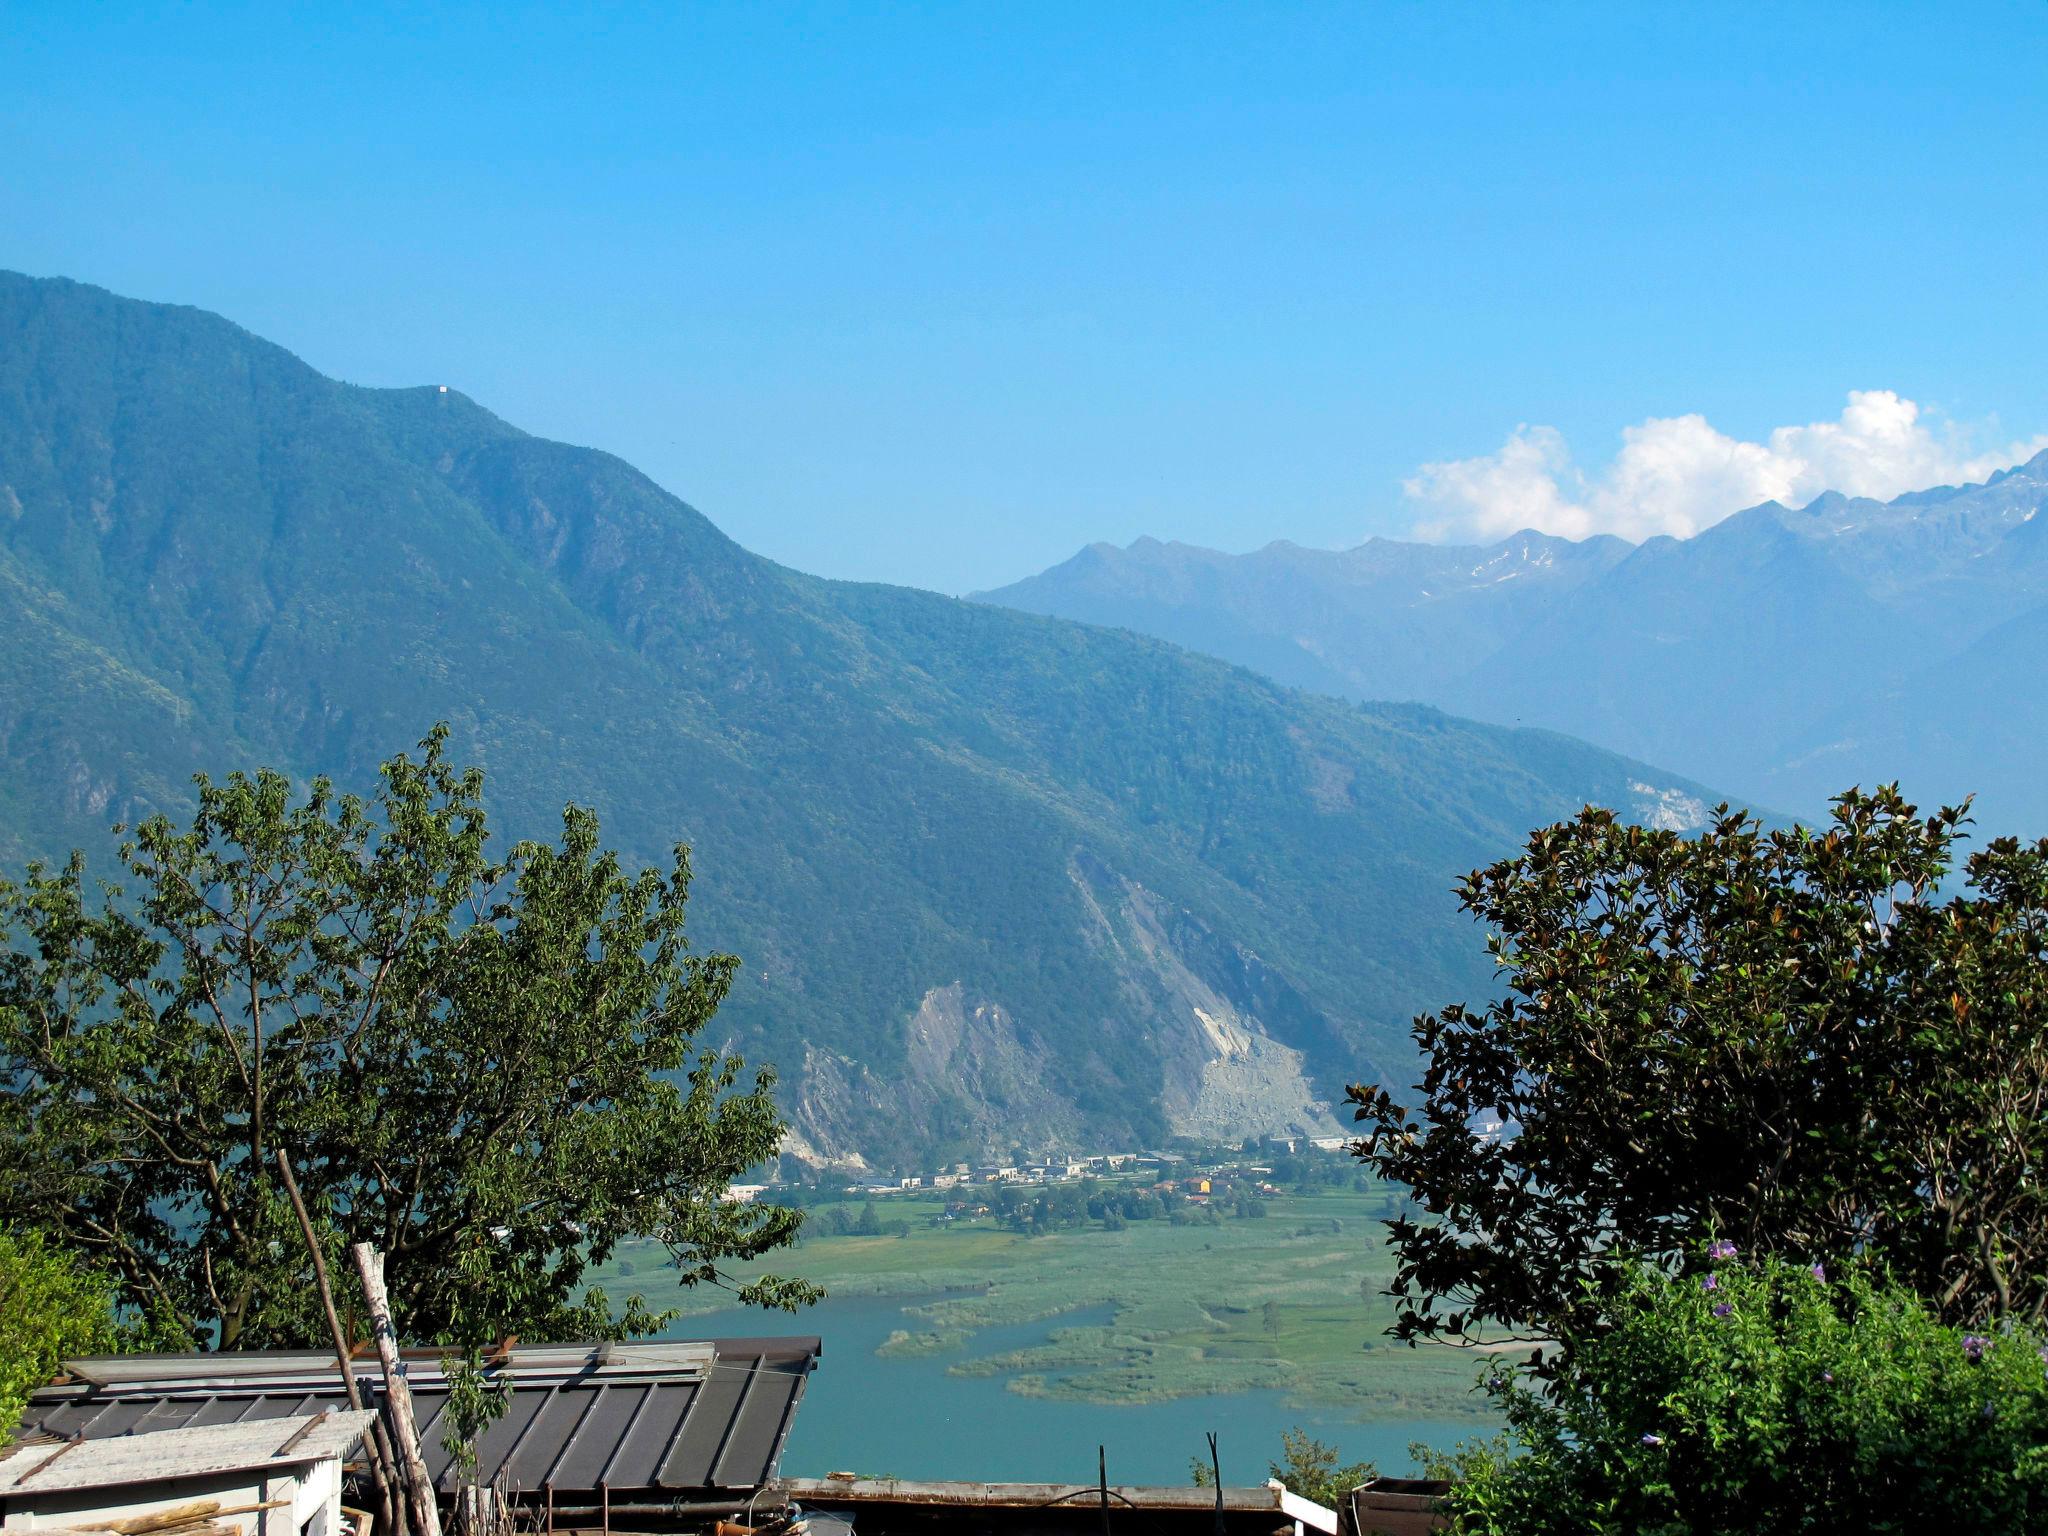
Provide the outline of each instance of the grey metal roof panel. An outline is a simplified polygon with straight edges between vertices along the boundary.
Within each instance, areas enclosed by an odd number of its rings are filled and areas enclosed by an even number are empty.
[[[89,1409],[83,1406],[61,1426],[49,1426],[52,1432],[61,1433],[67,1438],[85,1431],[92,1438],[110,1437],[131,1432],[160,1405],[147,1400],[94,1404]],[[166,1427],[177,1427],[191,1420],[182,1417]]]
[[[724,1433],[730,1429],[744,1400],[745,1387],[751,1383],[755,1372],[731,1370],[716,1373],[698,1389],[707,1422],[717,1424],[719,1435],[681,1433],[688,1420],[680,1422],[650,1481],[660,1487],[731,1486],[718,1483],[711,1474],[724,1444]]]
[[[564,1389],[563,1408],[574,1413],[574,1424],[562,1438],[560,1450],[547,1476],[558,1486],[593,1487],[608,1483],[607,1468],[629,1433],[634,1415],[648,1395],[637,1385],[615,1385],[607,1383]]]
[[[516,1453],[531,1431],[553,1405],[558,1395],[555,1391],[515,1391],[503,1416],[486,1430],[478,1450],[479,1464],[504,1474],[509,1485],[515,1487],[541,1486],[542,1480],[532,1476],[531,1458],[521,1461]],[[434,1425],[436,1444],[435,1471],[438,1476],[442,1469],[438,1464],[447,1454],[439,1445],[440,1436],[446,1432],[445,1426],[438,1422]],[[437,1418],[445,1411],[446,1399],[437,1401]]]
[[[627,1486],[637,1481],[642,1486],[649,1486],[673,1435],[672,1423],[664,1417],[664,1407],[649,1386],[636,1386],[617,1403],[609,1404],[618,1424],[611,1454],[598,1482],[611,1486]]]
[[[774,1479],[784,1439],[820,1350],[816,1337],[712,1341],[713,1349],[692,1362],[674,1344],[612,1345],[579,1364],[531,1351],[512,1368],[513,1388],[507,1414],[487,1430],[479,1450],[479,1473],[517,1493],[553,1486],[557,1498],[573,1501],[581,1492],[752,1490]],[[22,1429],[87,1439],[345,1409],[346,1401],[333,1355],[265,1355],[238,1374],[236,1356],[168,1357],[152,1362],[78,1362],[96,1380],[43,1389],[33,1397]],[[424,1457],[437,1484],[452,1488],[451,1457],[441,1442],[448,1388],[438,1368],[411,1376]],[[371,1404],[382,1399],[382,1381],[372,1364],[358,1362],[356,1377]]]
[[[793,1364],[764,1357],[758,1361],[713,1468],[713,1476],[719,1480],[749,1471],[760,1446],[779,1446],[785,1438],[802,1385],[789,1379],[795,1374]]]

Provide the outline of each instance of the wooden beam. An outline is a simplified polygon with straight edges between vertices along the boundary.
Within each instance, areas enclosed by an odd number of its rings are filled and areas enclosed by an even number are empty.
[[[351,1409],[360,1410],[365,1406],[350,1362],[352,1351],[342,1328],[329,1279],[324,1252],[297,1183],[287,1151],[278,1147],[275,1154],[280,1175],[296,1215],[308,1251],[346,1396]],[[396,1476],[380,1426],[366,1438],[367,1461],[382,1523],[380,1536],[402,1536],[403,1504],[393,1488]]]
[[[395,1450],[403,1469],[414,1536],[441,1536],[437,1497],[425,1464],[411,1397],[399,1351],[384,1280],[382,1255],[368,1243],[357,1243],[351,1250],[363,1289],[375,1343],[383,1372]]]

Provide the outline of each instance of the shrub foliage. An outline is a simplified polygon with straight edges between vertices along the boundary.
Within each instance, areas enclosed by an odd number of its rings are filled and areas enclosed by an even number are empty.
[[[65,1357],[108,1351],[117,1344],[112,1281],[81,1266],[72,1254],[48,1243],[40,1234],[0,1227],[0,1445],[18,1420],[31,1393],[52,1377]]]
[[[1488,1383],[1510,1425],[1505,1445],[1465,1447],[1450,1500],[1460,1530],[1480,1536],[1561,1536],[1565,1532],[1642,1536],[1714,1533],[1957,1531],[2016,1535],[2048,1526],[2048,1369],[2039,1337],[2016,1330],[1976,1334],[1940,1323],[1912,1291],[1777,1260],[1751,1265],[1724,1260],[1680,1275],[1632,1269],[1613,1300],[1613,1327],[1575,1350],[1540,1384],[1525,1369],[1497,1372]]]

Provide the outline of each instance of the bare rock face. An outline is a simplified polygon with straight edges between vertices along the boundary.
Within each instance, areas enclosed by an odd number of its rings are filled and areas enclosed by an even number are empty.
[[[1035,1140],[1071,1139],[1079,1124],[1072,1105],[1046,1088],[1050,1051],[1042,1040],[1021,1026],[1000,1003],[970,997],[960,982],[927,991],[908,1029],[908,1055],[912,1091],[927,1102],[952,1093],[990,1112],[992,1129],[998,1122],[1030,1129]]]
[[[782,1148],[784,1154],[814,1165],[859,1169],[868,1166],[859,1149],[858,1127],[862,1117],[873,1112],[883,1093],[881,1084],[861,1063],[814,1046],[806,1050],[800,1068],[785,1076],[781,1097],[789,1126]]]
[[[1244,951],[1140,883],[1077,855],[1069,872],[1084,901],[1088,941],[1108,954],[1119,984],[1108,1024],[1151,1040],[1161,1068],[1160,1103],[1167,1132],[1228,1141],[1267,1133],[1336,1134],[1330,1099],[1311,1080],[1304,1040],[1282,1036],[1318,1019],[1296,991]],[[810,1162],[864,1167],[856,1148],[870,1138],[875,1116],[911,1117],[943,1140],[999,1155],[1016,1146],[1076,1147],[1087,1132],[1074,1103],[1052,1088],[1052,1050],[1024,1019],[956,980],[927,990],[905,1025],[903,1073],[882,1076],[850,1058],[813,1049],[807,1053],[790,1107],[794,1130],[786,1150]]]
[[[1327,1099],[1317,1094],[1307,1076],[1304,1051],[1277,1038],[1258,1012],[1258,1001],[1243,979],[1258,968],[1257,957],[1222,942],[1212,931],[1175,912],[1145,887],[1124,879],[1116,906],[1124,954],[1134,964],[1133,982],[1151,994],[1165,1078],[1161,1104],[1175,1133],[1225,1140],[1273,1132],[1324,1134],[1338,1130]]]
[[[795,1134],[785,1150],[806,1160],[851,1166],[861,1163],[857,1147],[872,1140],[874,1117],[885,1116],[926,1127],[934,1141],[968,1144],[991,1152],[1019,1144],[1073,1146],[1080,1134],[1081,1118],[1072,1102],[1050,1089],[1050,1049],[1000,1004],[971,994],[956,981],[927,991],[906,1026],[904,1074],[883,1076],[852,1059],[814,1049],[807,1053],[790,1112]]]

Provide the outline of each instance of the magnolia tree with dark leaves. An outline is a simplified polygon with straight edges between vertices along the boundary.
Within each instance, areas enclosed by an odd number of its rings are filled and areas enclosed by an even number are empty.
[[[1674,1268],[1706,1239],[1798,1260],[1853,1261],[1889,1271],[1950,1324],[2041,1323],[2048,1305],[2048,895],[2048,842],[1994,841],[1968,857],[1964,881],[1951,878],[1965,807],[1924,816],[1887,787],[1841,796],[1825,828],[1772,829],[1727,808],[1697,837],[1625,824],[1602,809],[1536,832],[1521,855],[1470,875],[1459,888],[1464,907],[1485,923],[1506,994],[1484,1009],[1453,1005],[1415,1021],[1425,1066],[1418,1099],[1404,1103],[1384,1088],[1353,1088],[1363,1157],[1383,1177],[1411,1187],[1424,1215],[1392,1221],[1398,1337],[1568,1339],[1596,1330],[1627,1260]]]
[[[326,1342],[304,1242],[274,1161],[288,1156],[338,1275],[351,1241],[381,1248],[397,1322],[411,1339],[474,1346],[512,1333],[532,1340],[632,1336],[659,1325],[634,1297],[619,1308],[585,1284],[586,1270],[630,1236],[659,1239],[688,1281],[709,1282],[794,1238],[798,1213],[726,1197],[736,1176],[775,1155],[783,1127],[769,1094],[772,1078],[702,1040],[738,962],[691,952],[685,938],[686,850],[667,871],[624,872],[589,812],[570,807],[559,844],[523,843],[496,859],[488,849],[480,773],[451,766],[438,729],[415,758],[395,757],[370,804],[314,781],[302,797],[274,771],[200,782],[190,827],[149,819],[120,850],[131,887],[89,888],[79,860],[0,887],[0,1141],[6,1148],[0,1222],[47,1233],[118,1279],[122,1297],[163,1335],[222,1350]],[[742,1287],[745,1300],[789,1307],[813,1298],[811,1287],[768,1277]]]

